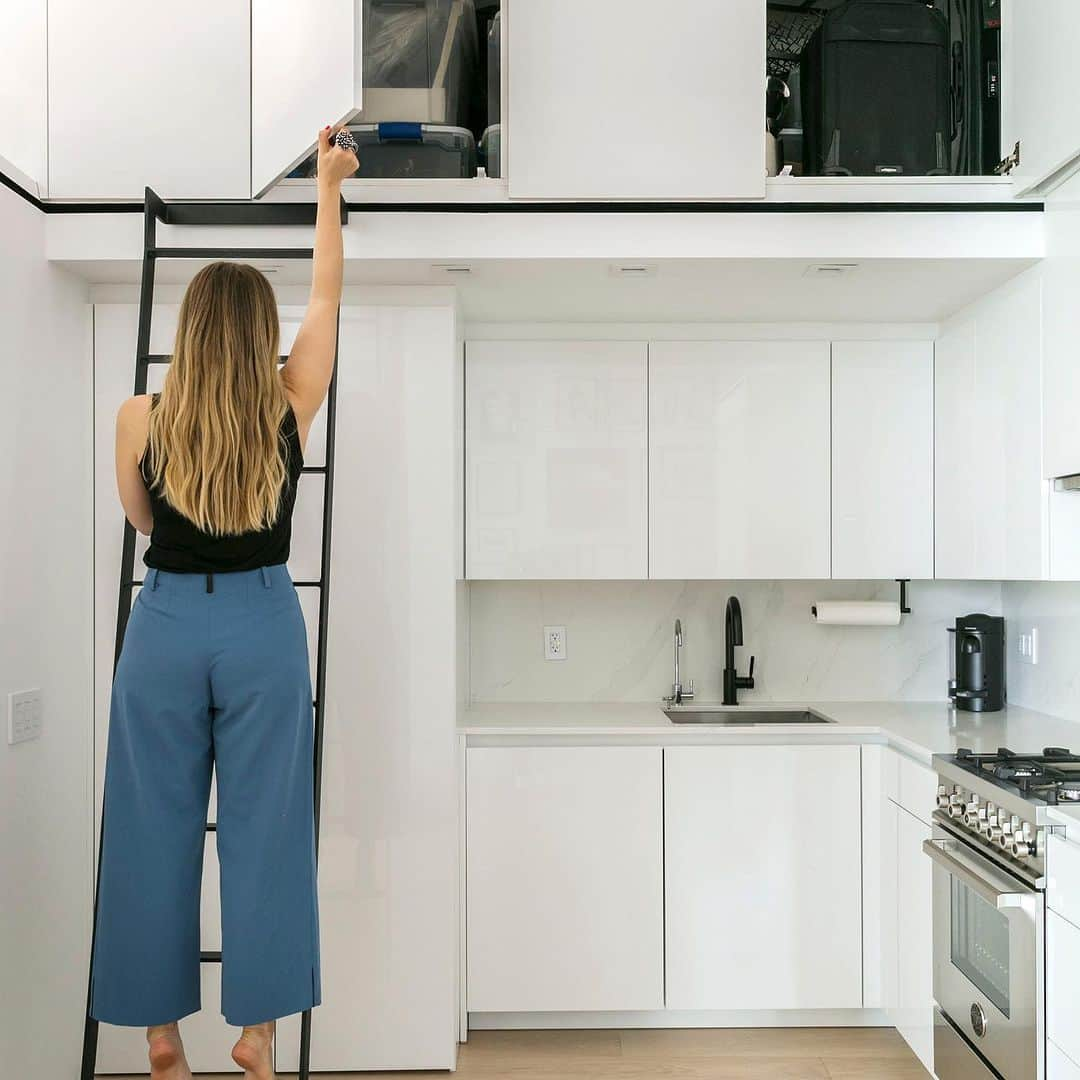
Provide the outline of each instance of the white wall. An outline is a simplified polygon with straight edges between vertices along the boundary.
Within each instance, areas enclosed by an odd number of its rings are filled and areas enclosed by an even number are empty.
[[[77,1072],[83,1026],[92,895],[90,777],[91,749],[91,611],[92,505],[90,312],[84,285],[44,260],[44,216],[9,190],[0,188],[0,379],[0,506],[4,507],[0,540],[0,706],[5,734],[0,743],[0,1070],[5,1075],[47,1080],[69,1080]],[[43,691],[44,731],[41,740],[7,746],[7,693],[37,687]]]
[[[38,185],[39,193],[44,194],[47,178],[47,55],[46,0],[11,0],[0,5],[0,140],[0,156]]]
[[[976,612],[1001,613],[1001,587],[998,583],[917,582],[909,587],[910,613],[897,628],[820,627],[810,622],[809,604],[821,598],[896,599],[897,585],[882,582],[738,582],[470,582],[470,682],[473,701],[652,701],[671,691],[674,622],[678,616],[684,625],[683,683],[694,678],[699,701],[720,700],[726,599],[733,593],[742,601],[745,646],[737,651],[738,671],[745,673],[751,652],[756,655],[755,690],[742,693],[743,700],[944,700],[948,670],[946,628],[957,616]],[[543,660],[543,625],[567,627],[567,660],[555,663]]]
[[[1007,695],[1010,702],[1069,719],[1080,719],[1080,582],[1012,582],[1004,584],[1002,591],[1007,633]],[[1018,655],[1017,634],[1030,632],[1033,627],[1038,629],[1038,664],[1033,666],[1021,663]]]

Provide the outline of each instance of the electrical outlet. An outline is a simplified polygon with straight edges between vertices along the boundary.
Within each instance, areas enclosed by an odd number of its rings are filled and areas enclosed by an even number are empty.
[[[42,729],[42,705],[40,688],[28,691],[8,694],[8,743],[10,745],[40,737]]]
[[[554,661],[561,661],[567,659],[566,634],[566,626],[544,626],[544,650],[545,660]]]
[[[1020,662],[1025,664],[1034,665],[1038,663],[1038,630],[1035,626],[1027,632],[1019,632],[1017,640],[1017,648]]]

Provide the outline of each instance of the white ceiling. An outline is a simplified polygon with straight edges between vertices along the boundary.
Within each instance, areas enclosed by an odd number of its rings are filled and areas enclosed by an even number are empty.
[[[1034,259],[867,260],[837,279],[806,276],[808,263],[802,260],[766,259],[670,260],[652,264],[656,275],[637,279],[618,278],[607,261],[549,259],[475,261],[469,275],[452,275],[419,261],[351,261],[346,264],[347,284],[455,284],[459,290],[465,315],[470,321],[587,322],[936,322],[1033,265]],[[70,268],[93,282],[136,284],[140,275],[137,261],[81,262]],[[283,284],[309,281],[310,263],[290,261],[272,270],[271,281]],[[158,280],[162,283],[185,283],[198,265],[190,262],[159,263]]]

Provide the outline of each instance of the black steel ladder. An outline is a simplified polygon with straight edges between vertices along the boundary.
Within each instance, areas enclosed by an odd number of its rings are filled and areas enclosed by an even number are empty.
[[[271,225],[314,226],[316,208],[310,204],[235,202],[165,202],[149,188],[145,189],[144,242],[140,293],[134,395],[146,394],[150,365],[170,363],[170,355],[150,353],[156,263],[160,259],[216,260],[257,259],[283,260],[312,259],[312,248],[162,247],[157,245],[157,224],[202,226]],[[323,503],[320,574],[316,581],[295,581],[296,589],[318,589],[319,600],[316,671],[314,685],[314,749],[313,792],[316,857],[318,853],[323,735],[335,431],[337,356],[328,393],[325,465],[304,468],[303,473],[323,475]],[[133,590],[143,583],[135,578],[136,533],[125,519],[118,602],[114,666],[119,659],[131,610]],[[100,826],[94,900],[94,916],[80,1080],[94,1080],[97,1056],[98,1022],[89,1015],[93,982],[93,940],[96,936],[101,846],[105,825],[103,812]],[[301,1017],[299,1078],[308,1080],[310,1064],[311,1014],[309,1009]],[[201,951],[202,963],[221,963],[221,951]],[[347,206],[341,201],[342,224],[347,221]],[[207,832],[216,832],[216,823],[207,823]]]

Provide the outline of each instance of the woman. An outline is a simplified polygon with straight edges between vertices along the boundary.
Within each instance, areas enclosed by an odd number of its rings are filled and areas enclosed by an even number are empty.
[[[97,1020],[146,1027],[154,1080],[191,1080],[176,1021],[200,1008],[200,887],[211,770],[217,775],[217,848],[221,870],[222,938],[222,1010],[229,1024],[244,1027],[231,1055],[250,1080],[271,1079],[275,1019],[320,1004],[319,928],[315,876],[312,782],[312,699],[304,621],[287,568],[291,516],[306,437],[326,394],[333,369],[342,278],[340,182],[359,167],[355,155],[334,145],[330,127],[319,133],[317,217],[310,302],[288,360],[278,372],[279,328],[275,298],[266,277],[250,266],[214,263],[194,275],[181,306],[172,362],[161,394],[131,397],[117,416],[116,467],[120,497],[129,522],[150,538],[145,579],[132,611],[113,685],[105,778],[103,838],[90,1012]]]

